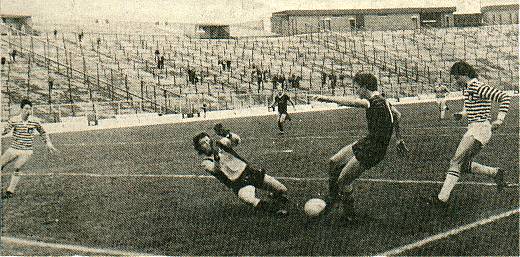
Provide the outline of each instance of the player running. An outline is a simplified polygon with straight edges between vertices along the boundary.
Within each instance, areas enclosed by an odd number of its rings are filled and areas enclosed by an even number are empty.
[[[282,88],[278,90],[278,92],[273,98],[273,102],[270,106],[269,108],[273,108],[275,104],[278,104],[278,117],[277,121],[278,127],[280,131],[279,134],[284,134],[284,124],[286,120],[291,120],[287,112],[287,108],[288,104],[289,101],[295,110],[295,105],[294,103],[286,93],[284,88],[282,86]]]
[[[467,131],[462,138],[451,161],[443,186],[438,195],[434,195],[427,201],[430,205],[446,207],[451,193],[460,176],[461,173],[470,173],[481,174],[493,177],[499,191],[508,185],[504,181],[504,171],[499,168],[486,166],[472,161],[475,157],[490,140],[493,131],[501,126],[509,109],[510,97],[506,93],[496,89],[479,81],[477,73],[472,66],[463,61],[458,61],[451,67],[450,74],[455,77],[457,83],[463,91],[464,101],[464,111],[453,115],[456,119],[460,119],[464,116],[467,117],[469,123]],[[496,120],[491,123],[491,101],[499,102],[499,111]]]
[[[314,99],[324,102],[332,102],[342,105],[362,108],[366,109],[366,117],[368,125],[368,135],[361,139],[351,144],[346,146],[329,159],[329,194],[326,200],[327,204],[324,214],[330,212],[341,200],[344,208],[343,215],[344,221],[352,221],[354,217],[354,200],[352,196],[353,190],[353,182],[364,172],[370,169],[379,163],[385,156],[393,132],[395,132],[399,152],[404,155],[408,151],[401,137],[399,126],[399,121],[401,116],[400,112],[387,101],[377,90],[377,80],[374,75],[366,73],[357,73],[354,78],[354,85],[360,98],[353,98],[330,96],[315,96]]]
[[[32,108],[32,103],[28,100],[23,99],[20,104],[21,110],[19,115],[13,117],[9,120],[7,125],[4,129],[2,136],[7,135],[12,129],[14,139],[10,147],[0,156],[0,166],[2,169],[9,163],[14,161],[14,168],[15,170],[11,177],[10,183],[2,198],[4,199],[12,197],[14,195],[15,189],[20,179],[20,170],[30,158],[33,153],[33,143],[35,131],[38,131],[44,142],[46,142],[47,147],[51,153],[57,152],[52,143],[49,136],[45,131],[41,125],[38,118],[30,115]]]
[[[287,188],[277,180],[269,175],[265,174],[265,170],[252,167],[249,163],[236,153],[234,149],[241,141],[240,137],[236,134],[224,129],[220,123],[214,127],[216,134],[222,137],[215,141],[205,132],[200,133],[193,138],[193,145],[195,149],[203,158],[202,167],[234,192],[241,200],[257,209],[279,215],[284,215],[288,213],[285,207],[288,201],[285,195]],[[256,197],[255,191],[257,188],[269,191],[273,201],[262,200]]]
[[[441,120],[445,118],[445,113],[448,108],[446,104],[446,97],[449,92],[448,87],[443,83],[435,83],[434,88],[434,92],[436,96],[436,101],[439,108],[440,114],[440,118]]]

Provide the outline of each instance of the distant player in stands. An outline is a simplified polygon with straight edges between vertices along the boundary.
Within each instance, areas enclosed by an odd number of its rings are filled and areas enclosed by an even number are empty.
[[[294,103],[286,93],[283,87],[279,88],[278,92],[273,98],[272,105],[268,108],[274,108],[275,105],[278,104],[278,117],[277,122],[280,134],[284,134],[284,124],[287,120],[291,120],[288,114],[287,109],[288,103],[289,101],[295,110],[295,105]]]
[[[440,118],[441,120],[445,118],[445,113],[448,108],[446,104],[446,97],[449,92],[447,87],[446,84],[442,83],[435,83],[434,88],[434,92],[436,96],[436,101],[439,108],[440,114]]]
[[[474,162],[473,159],[490,140],[493,131],[501,126],[509,109],[510,97],[504,92],[480,82],[476,72],[472,66],[460,60],[451,67],[450,74],[455,77],[457,83],[463,91],[464,101],[464,108],[462,112],[454,115],[455,119],[460,119],[464,116],[467,117],[469,123],[467,131],[462,138],[451,161],[443,186],[438,195],[435,195],[428,199],[428,203],[434,206],[439,206],[446,207],[450,194],[458,180],[461,173],[471,173],[487,175],[493,177],[499,191],[508,185],[504,181],[504,172],[501,168],[487,166]],[[499,102],[499,112],[495,121],[491,122],[491,101]]]
[[[391,138],[394,131],[396,137],[398,150],[403,156],[408,151],[401,137],[399,126],[399,121],[401,116],[400,112],[387,101],[378,91],[377,79],[374,75],[367,73],[357,73],[353,80],[358,94],[360,98],[353,98],[334,96],[313,96],[313,99],[324,102],[331,102],[347,106],[362,108],[366,109],[366,116],[368,127],[368,134],[363,138],[351,144],[346,146],[329,159],[329,194],[326,200],[327,204],[324,214],[329,212],[336,207],[339,202],[342,202],[344,207],[343,215],[344,221],[351,221],[354,217],[353,182],[364,172],[370,169],[382,161],[385,156]]]
[[[193,145],[195,149],[203,158],[202,167],[230,189],[243,201],[259,210],[280,215],[284,215],[288,213],[285,207],[288,201],[285,195],[287,188],[277,180],[269,175],[265,174],[265,170],[252,167],[250,163],[237,154],[233,148],[237,146],[241,140],[239,136],[224,129],[221,124],[217,124],[214,128],[216,133],[221,137],[217,140],[214,140],[205,132],[200,133],[193,138]],[[256,197],[256,188],[270,191],[272,201],[262,200]]]
[[[12,117],[8,122],[2,134],[3,135],[7,135],[12,129],[14,139],[10,147],[0,156],[0,165],[2,169],[9,163],[14,161],[14,168],[15,170],[11,177],[10,183],[2,198],[9,198],[13,196],[17,185],[20,179],[20,170],[33,154],[33,145],[34,133],[37,131],[45,142],[50,152],[54,153],[57,151],[54,147],[48,135],[43,128],[37,118],[30,115],[32,107],[32,103],[27,100],[22,100],[20,105],[21,109],[20,115]]]

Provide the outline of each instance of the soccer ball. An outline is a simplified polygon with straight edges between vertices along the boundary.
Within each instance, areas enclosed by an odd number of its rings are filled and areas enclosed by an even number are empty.
[[[324,210],[326,206],[326,202],[323,200],[318,198],[314,198],[307,201],[304,206],[304,211],[307,216],[311,217],[315,217],[319,215]]]

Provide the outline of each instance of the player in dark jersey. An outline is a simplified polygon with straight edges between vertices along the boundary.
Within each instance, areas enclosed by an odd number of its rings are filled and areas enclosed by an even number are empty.
[[[395,131],[398,149],[404,155],[407,150],[403,140],[401,138],[399,127],[400,113],[395,107],[391,106],[387,100],[377,91],[377,79],[372,74],[364,73],[357,73],[354,78],[354,84],[357,88],[357,93],[360,98],[353,98],[329,96],[314,96],[313,98],[319,101],[326,102],[332,102],[342,105],[354,107],[365,108],[368,127],[368,134],[361,139],[351,144],[346,146],[329,159],[329,195],[326,200],[327,206],[324,213],[327,213],[335,207],[341,199],[344,209],[343,216],[347,221],[351,221],[353,217],[353,200],[352,196],[353,188],[352,184],[362,173],[370,169],[379,163],[384,158],[392,136]]]
[[[236,134],[232,133],[227,130],[223,129],[221,125],[217,124],[214,129],[221,138],[218,140],[214,140],[205,132],[200,133],[193,138],[193,145],[195,149],[203,158],[202,165],[204,169],[233,191],[242,201],[251,205],[260,210],[279,215],[284,215],[288,213],[285,207],[288,201],[285,195],[287,188],[280,182],[271,176],[265,174],[265,170],[252,167],[249,163],[235,152],[233,148],[239,144],[241,138]],[[271,192],[272,201],[262,200],[256,197],[255,189],[259,188]]]
[[[286,120],[290,120],[290,118],[287,111],[288,102],[290,102],[293,107],[294,108],[295,108],[295,104],[294,103],[286,93],[283,87],[282,87],[274,97],[271,106],[268,108],[273,108],[276,103],[278,106],[278,117],[277,121],[278,127],[280,131],[279,134],[284,134],[284,124]]]

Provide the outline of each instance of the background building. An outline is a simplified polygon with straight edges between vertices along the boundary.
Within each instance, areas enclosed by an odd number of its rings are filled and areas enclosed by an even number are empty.
[[[219,39],[230,38],[230,26],[228,25],[214,24],[197,24],[196,27],[196,33],[199,38]]]
[[[485,6],[481,8],[482,18],[482,22],[484,25],[503,24],[518,24],[519,22],[518,16],[519,8],[519,4],[511,4],[509,5],[495,5]]]
[[[431,8],[401,8],[379,9],[313,10],[289,10],[278,12],[272,14],[271,22],[272,32],[283,35],[288,35],[322,31],[326,30],[337,31],[348,31],[356,29],[375,30],[384,30],[417,29],[425,26],[434,27],[449,27],[454,25],[453,14],[457,9],[454,7],[435,7]]]
[[[480,13],[463,13],[459,14],[455,13],[454,16],[454,26],[459,27],[478,26],[482,25],[482,14]]]
[[[27,15],[5,14],[0,14],[0,18],[1,22],[0,23],[6,26],[1,26],[0,31],[3,34],[5,34],[12,31],[10,28],[27,33],[34,33],[34,31],[32,27],[32,20],[31,16]]]

